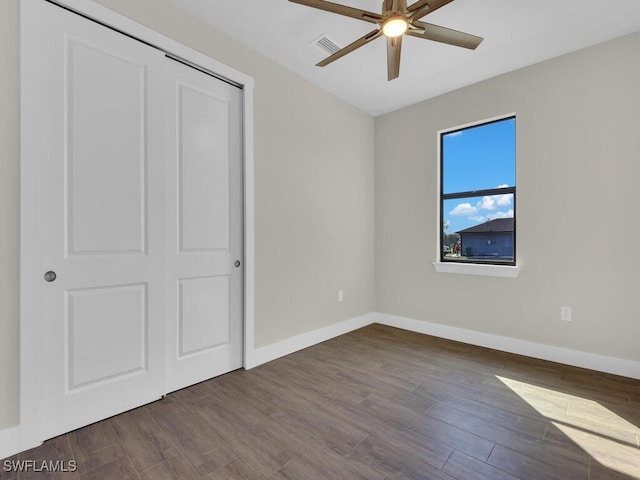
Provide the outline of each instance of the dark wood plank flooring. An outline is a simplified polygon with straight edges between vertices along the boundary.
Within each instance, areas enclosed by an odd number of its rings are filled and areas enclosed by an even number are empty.
[[[75,460],[77,472],[52,474],[7,472],[0,463],[0,480],[44,478],[119,480],[124,479],[292,480],[475,479],[506,480],[640,479],[640,381],[513,355],[374,324],[245,372],[240,370],[168,395],[165,399],[53,439],[10,460]]]

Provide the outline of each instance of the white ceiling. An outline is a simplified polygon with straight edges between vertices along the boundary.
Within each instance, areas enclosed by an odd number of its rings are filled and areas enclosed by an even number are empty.
[[[321,35],[326,35],[342,48],[376,27],[372,24],[281,0],[168,0],[172,4],[181,8],[371,115],[377,116],[494,76],[614,38],[640,31],[640,0],[456,0],[421,20],[484,37],[484,42],[474,51],[411,37],[404,37],[399,79],[388,82],[386,67],[386,42],[380,38],[323,68],[315,67],[316,63],[328,55],[311,44]],[[350,6],[380,13],[383,0],[334,0]]]

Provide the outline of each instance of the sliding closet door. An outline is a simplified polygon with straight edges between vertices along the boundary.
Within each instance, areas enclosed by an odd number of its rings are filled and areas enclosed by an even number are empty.
[[[167,59],[168,99],[167,103],[169,168],[167,175],[168,209],[167,271],[168,333],[168,390],[172,391],[242,367],[243,283],[242,194],[242,111],[241,90],[207,74],[171,59]]]
[[[43,1],[44,16],[43,67],[42,241],[43,355],[43,438],[48,438],[157,399],[165,393],[165,277],[164,186],[163,81],[164,55],[151,47]]]
[[[43,22],[42,55],[42,87],[41,226],[40,237],[42,356],[42,439],[46,439],[158,399],[166,393],[241,367],[243,326],[242,90],[166,56],[162,51],[47,2],[42,2]]]

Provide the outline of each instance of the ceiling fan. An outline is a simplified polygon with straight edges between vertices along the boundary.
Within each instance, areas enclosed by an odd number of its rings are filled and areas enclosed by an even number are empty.
[[[318,63],[317,66],[323,67],[365,45],[383,35],[387,37],[387,59],[388,81],[393,80],[399,76],[401,48],[403,35],[434,41],[465,48],[474,49],[482,42],[483,38],[418,20],[453,1],[454,0],[419,0],[407,7],[407,0],[383,0],[382,13],[380,14],[322,0],[288,0],[291,2],[354,18],[371,23],[376,24],[377,28]]]

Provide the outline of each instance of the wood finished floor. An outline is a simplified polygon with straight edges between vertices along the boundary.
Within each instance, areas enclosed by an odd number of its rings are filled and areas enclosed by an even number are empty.
[[[299,480],[468,479],[513,480],[640,479],[640,381],[540,361],[377,325],[372,325],[247,371],[237,371],[168,395],[165,399],[56,438],[9,460],[76,460],[79,469],[73,474],[7,473],[0,462],[0,480],[47,478],[112,480],[117,479]]]

